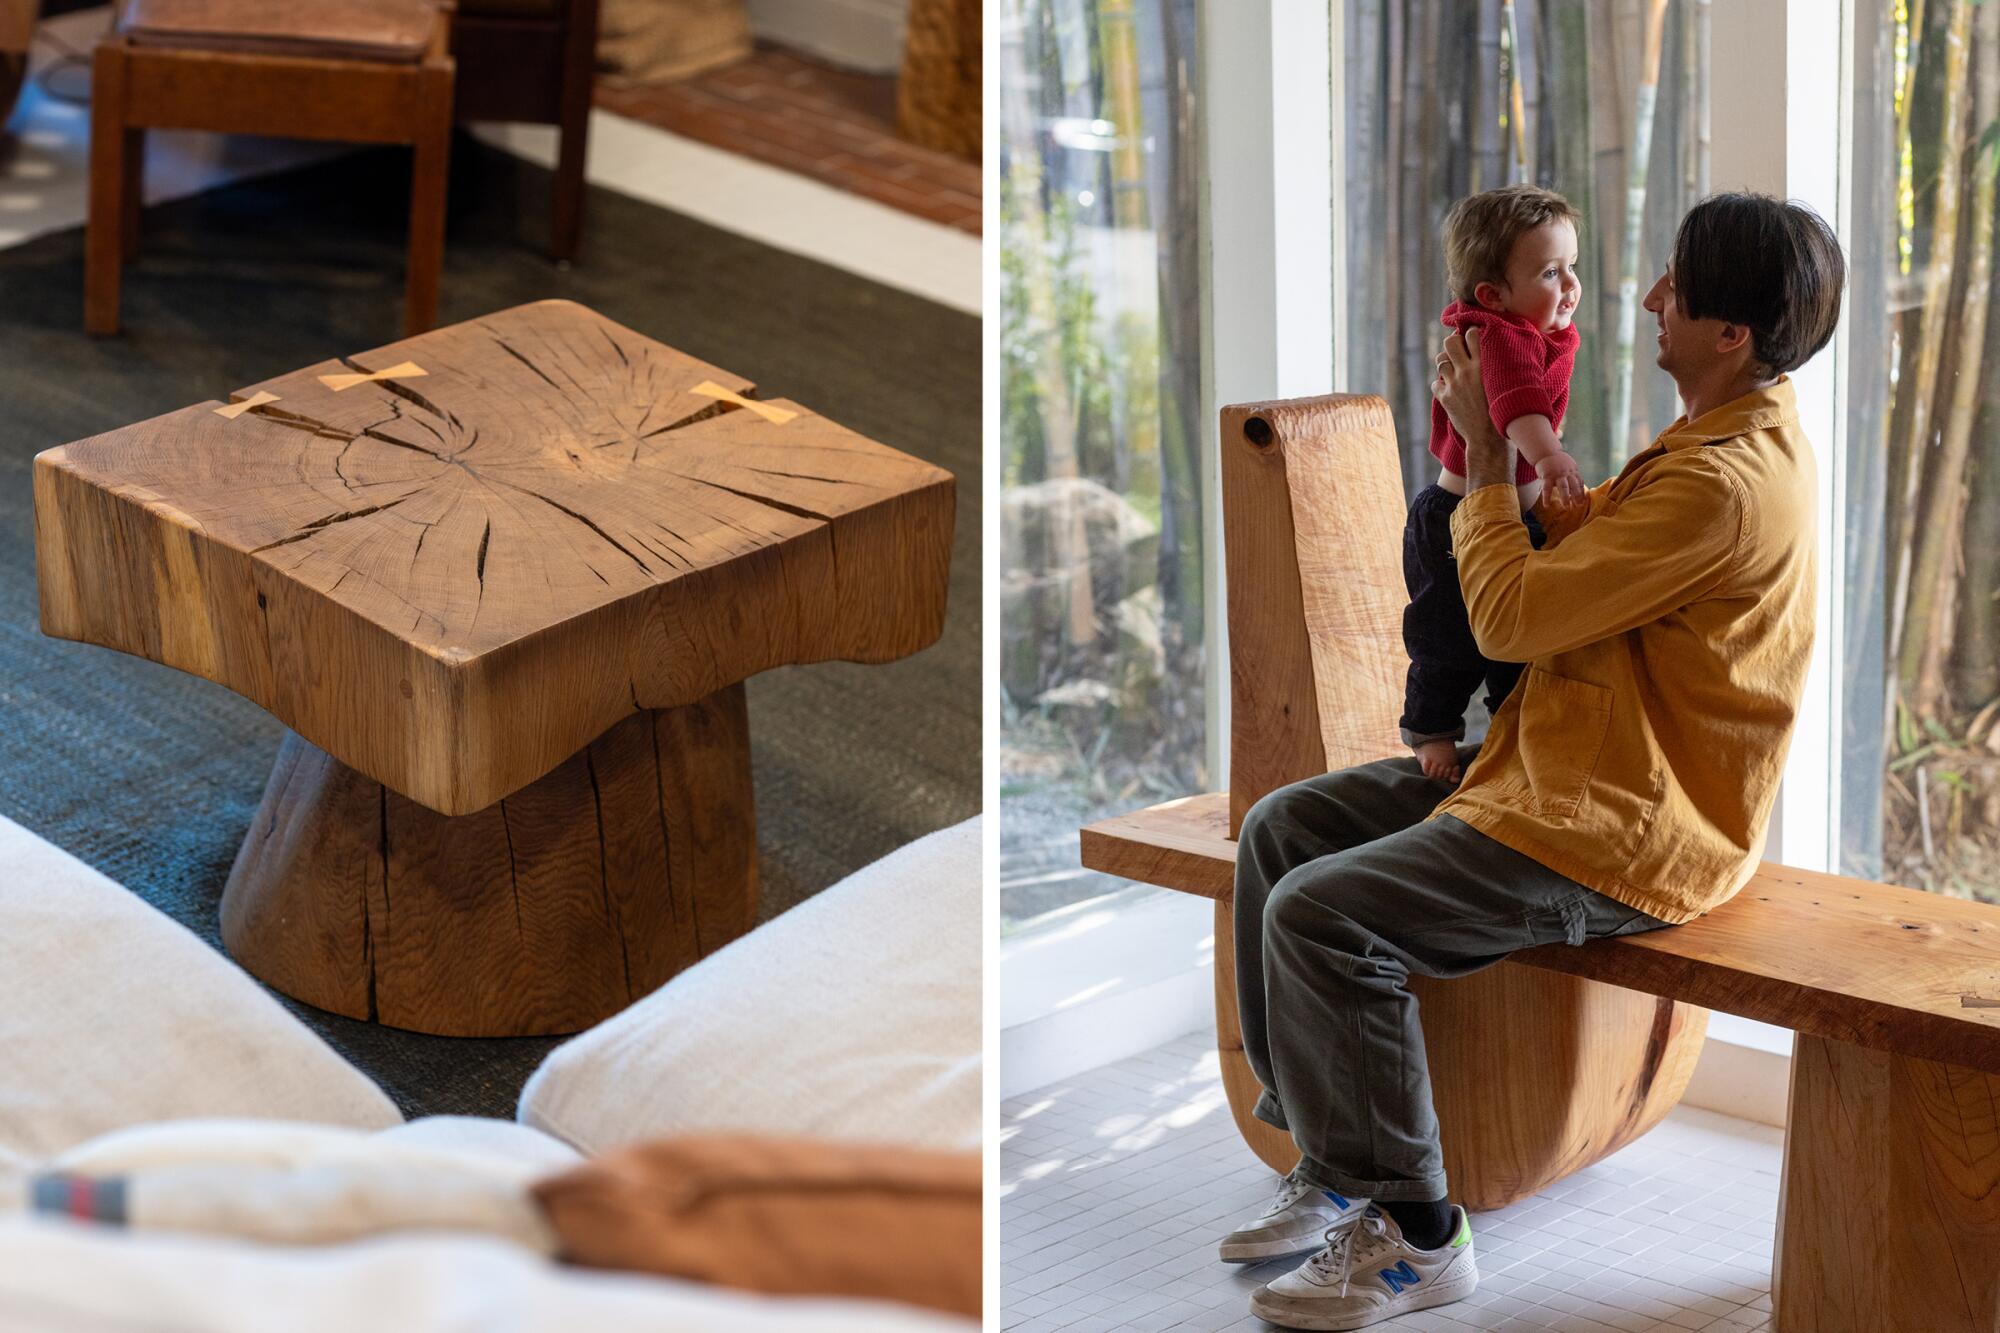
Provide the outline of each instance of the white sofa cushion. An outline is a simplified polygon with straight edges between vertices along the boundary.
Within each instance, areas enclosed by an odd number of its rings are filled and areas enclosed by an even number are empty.
[[[592,1153],[667,1135],[708,1132],[761,1133],[945,1148],[977,1148],[981,1136],[982,966],[981,822],[977,818],[921,839],[870,865],[699,962],[630,1008],[554,1050],[523,1089],[518,1118]]]
[[[227,958],[130,892],[11,821],[0,819],[0,1091],[0,1155],[40,1159],[118,1128],[157,1120],[202,1117],[276,1118],[371,1130],[396,1125],[402,1119],[384,1092],[340,1057]]]
[[[224,1238],[123,1232],[55,1219],[0,1219],[0,1327],[11,1333],[74,1333],[78,1330],[200,1329],[218,1333],[335,1333],[394,1328],[401,1333],[569,1333],[575,1330],[670,1333],[966,1333],[977,1325],[891,1306],[850,1301],[778,1300],[717,1291],[653,1277],[568,1270],[507,1241],[424,1233],[300,1249]]]

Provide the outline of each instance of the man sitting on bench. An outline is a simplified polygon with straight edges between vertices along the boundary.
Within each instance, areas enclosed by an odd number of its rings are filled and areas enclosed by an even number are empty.
[[[1474,339],[1448,338],[1434,391],[1467,444],[1467,495],[1450,522],[1459,577],[1477,645],[1488,658],[1529,664],[1480,745],[1460,747],[1461,785],[1426,777],[1414,756],[1383,760],[1297,783],[1266,795],[1243,820],[1234,877],[1236,971],[1245,1054],[1264,1089],[1254,1114],[1289,1133],[1303,1155],[1269,1210],[1222,1241],[1221,1258],[1241,1263],[1318,1251],[1252,1296],[1253,1312],[1290,1329],[1349,1329],[1466,1297],[1478,1282],[1466,1210],[1449,1204],[1411,971],[1442,978],[1466,975],[1530,946],[1634,933],[1690,921],[1732,897],[1757,868],[1811,654],[1816,580],[1816,465],[1786,376],[1828,343],[1839,315],[1845,268],[1834,234],[1812,210],[1763,196],[1731,193],[1704,200],[1682,219],[1668,268],[1643,301],[1659,322],[1657,364],[1674,379],[1686,413],[1578,507],[1550,517],[1547,547],[1537,552],[1518,514],[1511,448],[1489,421]]]

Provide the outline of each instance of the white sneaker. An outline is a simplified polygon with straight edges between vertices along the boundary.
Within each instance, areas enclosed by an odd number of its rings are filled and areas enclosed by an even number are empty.
[[[1404,1239],[1395,1219],[1372,1205],[1358,1223],[1329,1233],[1327,1246],[1295,1271],[1278,1278],[1252,1295],[1251,1312],[1279,1327],[1308,1330],[1356,1330],[1391,1317],[1460,1300],[1473,1292],[1478,1280],[1469,1220],[1462,1206],[1453,1206],[1456,1226],[1451,1239],[1433,1251],[1419,1250]]]
[[[1220,1259],[1232,1263],[1251,1263],[1311,1252],[1325,1244],[1331,1231],[1359,1219],[1370,1203],[1366,1198],[1351,1198],[1286,1178],[1272,1204],[1254,1220],[1225,1237],[1219,1247]]]

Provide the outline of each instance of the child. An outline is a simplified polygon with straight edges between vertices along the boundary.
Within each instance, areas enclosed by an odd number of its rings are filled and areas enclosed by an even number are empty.
[[[1552,505],[1573,504],[1583,493],[1574,460],[1563,451],[1559,437],[1579,338],[1571,320],[1581,292],[1576,274],[1578,213],[1561,195],[1523,184],[1484,192],[1461,200],[1446,217],[1443,240],[1453,301],[1441,315],[1447,328],[1478,329],[1482,382],[1494,424],[1516,448],[1518,501],[1533,545],[1540,550],[1546,537],[1532,510],[1545,485]],[[1405,577],[1411,599],[1403,624],[1410,659],[1401,737],[1414,749],[1426,775],[1456,783],[1462,776],[1456,744],[1465,735],[1464,714],[1470,695],[1484,681],[1489,712],[1496,711],[1517,680],[1523,667],[1483,658],[1472,635],[1450,546],[1450,516],[1467,490],[1463,441],[1434,401],[1430,450],[1442,465],[1438,482],[1419,493],[1410,507],[1404,539]]]

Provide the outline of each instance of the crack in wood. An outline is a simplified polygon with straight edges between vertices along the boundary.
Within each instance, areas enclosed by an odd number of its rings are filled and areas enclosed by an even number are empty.
[[[360,509],[336,513],[310,522],[299,531],[287,537],[253,548],[250,554],[255,554],[306,539],[336,524],[367,516],[393,507],[404,502],[418,492],[414,490],[394,500],[378,505],[364,507]]]
[[[363,954],[367,975],[366,1015],[370,1023],[379,1021],[377,990],[377,955],[373,936],[372,909],[364,881],[363,904]],[[387,787],[377,783],[379,803],[380,853],[382,869],[382,895],[386,913],[389,904],[390,854],[389,824],[386,800]]]
[[[638,437],[643,440],[686,428],[729,412],[745,410],[735,403],[717,400],[689,415],[650,431],[646,431]],[[644,425],[643,418],[640,425]]]
[[[678,892],[674,883],[672,855],[673,847],[666,811],[666,800],[663,765],[660,756],[657,712],[651,712],[648,717],[656,779],[656,809],[658,813],[662,843],[662,864],[668,867],[669,890],[666,896],[670,920],[676,928],[675,937],[678,944]],[[698,913],[695,919],[697,944],[696,957],[700,957],[698,919]],[[633,700],[638,703],[636,684],[632,684]]]
[[[600,865],[600,885],[602,890],[606,923],[617,937],[620,950],[624,989],[628,1002],[633,998],[629,951],[622,923],[622,915],[611,892],[603,812],[603,801],[590,747],[586,747],[584,753],[586,768],[590,783],[598,838]]]
[[[832,520],[830,516],[799,506],[698,477],[682,474],[676,474],[696,483],[729,493],[781,512],[830,524]]]
[[[647,564],[588,517],[530,488],[496,477],[481,479],[491,480],[538,500],[563,513],[587,527],[605,542],[626,556],[644,573],[650,577],[655,573]]]
[[[526,367],[559,393],[567,392],[531,360],[495,334],[494,341],[503,351]]]
[[[605,328],[599,327],[598,331],[620,360],[620,364],[630,369],[630,362],[624,350]]]
[[[423,395],[401,383],[391,380],[373,380],[374,387],[402,399],[450,424],[454,430],[462,430],[462,425],[454,415],[438,406]],[[376,373],[348,357],[340,357],[340,362],[351,370],[370,375]]]
[[[475,572],[479,590],[475,613],[478,605],[483,604],[483,597],[485,589],[485,580],[484,576],[491,532],[491,520],[489,516],[486,520],[477,552]]]
[[[524,933],[523,928],[517,865],[515,851],[511,836],[511,828],[506,809],[506,801],[503,799],[497,803],[503,827],[503,831],[508,855],[513,904],[518,936]]]

